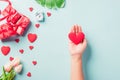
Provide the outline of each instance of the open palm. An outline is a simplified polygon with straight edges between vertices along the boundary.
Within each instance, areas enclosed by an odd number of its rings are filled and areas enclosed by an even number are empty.
[[[69,43],[69,48],[71,55],[78,54],[80,55],[78,56],[82,56],[82,54],[86,48],[87,44],[87,42],[85,38],[82,43],[77,44],[79,45],[74,44],[71,40]],[[74,25],[71,29],[70,33],[71,32],[75,32],[73,33],[78,34],[80,32],[82,32],[82,30],[80,26],[76,25]]]

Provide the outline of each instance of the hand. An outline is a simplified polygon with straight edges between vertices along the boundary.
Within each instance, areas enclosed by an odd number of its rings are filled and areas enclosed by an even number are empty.
[[[75,44],[71,41],[69,41],[69,48],[72,58],[82,59],[82,55],[84,52],[86,48],[87,44],[87,42],[85,38],[82,43],[80,43],[77,45]],[[77,25],[74,25],[71,29],[70,33],[71,32],[73,32],[77,34],[82,31],[81,27]]]

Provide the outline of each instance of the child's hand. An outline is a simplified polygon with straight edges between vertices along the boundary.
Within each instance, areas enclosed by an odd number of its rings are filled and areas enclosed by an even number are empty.
[[[85,38],[82,43],[77,44],[79,45],[74,44],[71,40],[69,43],[69,48],[71,55],[73,59],[82,59],[82,55],[86,48],[87,44],[87,42]],[[78,33],[82,31],[81,27],[77,25],[74,25],[71,29],[70,33],[71,32],[73,32],[77,34]]]

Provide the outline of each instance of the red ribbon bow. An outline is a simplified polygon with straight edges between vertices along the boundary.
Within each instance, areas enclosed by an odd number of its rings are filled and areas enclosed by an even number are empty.
[[[10,1],[8,0],[0,0],[1,1],[5,1],[9,3],[9,4],[1,13],[4,17],[0,19],[0,21],[4,20],[5,18],[7,23],[2,25],[0,25],[0,39],[5,39],[10,37],[14,35],[18,35],[16,34],[21,35],[22,35],[29,24],[30,22],[29,18],[17,12],[11,5]]]

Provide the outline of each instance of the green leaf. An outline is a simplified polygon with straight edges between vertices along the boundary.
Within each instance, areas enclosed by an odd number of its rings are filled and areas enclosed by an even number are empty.
[[[55,5],[55,0],[51,0],[51,7],[54,8],[55,8],[56,4]]]
[[[4,66],[3,68],[3,77],[6,77],[6,72],[5,74]]]
[[[59,9],[60,8],[64,7],[65,3],[65,0],[56,0],[56,5]]]
[[[63,8],[65,5],[65,0],[37,0],[35,1],[43,6],[47,6],[46,7],[51,9],[54,8]]]
[[[45,4],[47,8],[52,8],[51,5],[51,0],[46,0]]]
[[[45,0],[36,0],[37,2],[43,6],[45,5]]]

